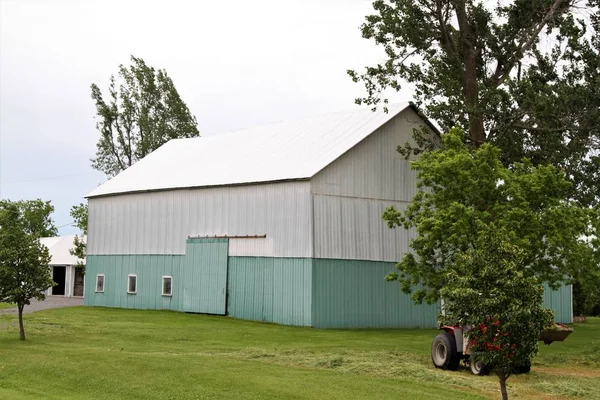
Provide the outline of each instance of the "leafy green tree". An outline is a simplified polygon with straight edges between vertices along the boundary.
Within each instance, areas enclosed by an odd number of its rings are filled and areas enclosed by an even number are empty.
[[[506,234],[500,227],[491,225],[489,231],[476,238],[476,245],[457,256],[454,268],[447,273],[447,285],[439,291],[444,299],[444,313],[441,318],[443,324],[471,327],[465,334],[470,346],[472,362],[479,361],[488,366],[497,374],[503,399],[508,399],[506,381],[515,368],[531,365],[531,358],[537,354],[540,332],[552,325],[554,314],[542,306],[544,289],[534,276],[528,276],[523,267],[525,259],[519,248],[506,241]]]
[[[25,332],[23,322],[23,312],[24,306],[30,304],[31,299],[43,300],[45,296],[45,290],[54,285],[50,275],[49,263],[50,257],[47,248],[40,243],[38,233],[30,232],[31,221],[28,221],[28,214],[22,211],[18,202],[3,200],[0,204],[0,302],[8,302],[17,304],[21,340],[25,340]]]
[[[534,166],[526,159],[507,168],[501,161],[502,150],[488,143],[473,149],[463,142],[464,132],[456,127],[443,136],[440,149],[422,154],[412,165],[418,176],[418,192],[404,212],[397,210],[392,206],[385,210],[383,217],[390,228],[402,226],[407,229],[415,229],[418,235],[411,243],[412,253],[407,253],[397,265],[397,272],[388,275],[387,279],[399,281],[403,292],[412,293],[415,301],[432,303],[440,299],[440,290],[449,284],[450,273],[454,270],[461,255],[472,250],[480,250],[481,240],[492,228],[502,233],[504,242],[518,249],[521,258],[520,265],[526,277],[534,277],[539,282],[547,282],[555,288],[586,267],[591,244],[581,233],[589,237],[599,237],[592,221],[599,211],[580,207],[566,195],[572,184],[565,179],[563,171],[553,166]]]
[[[99,87],[95,84],[91,85],[92,98],[96,105],[98,120],[96,126],[100,136],[97,146],[96,157],[92,159],[92,167],[111,177],[126,169],[171,139],[195,137],[199,135],[196,118],[192,115],[186,104],[180,97],[171,79],[165,70],[156,70],[145,63],[143,59],[131,56],[131,64],[128,68],[120,64],[117,80],[114,75],[110,77],[108,96],[104,97]]]
[[[58,235],[58,231],[50,215],[55,211],[50,201],[44,201],[40,199],[35,200],[23,200],[12,202],[23,216],[24,230],[29,234],[36,235],[39,237],[52,237]],[[4,204],[7,200],[0,200],[0,203]]]
[[[81,203],[80,204],[72,207],[70,213],[71,216],[74,220],[74,225],[83,233],[80,235],[76,235],[73,243],[74,247],[69,250],[70,254],[77,257],[80,260],[85,260],[83,261],[78,261],[77,267],[85,271],[86,247],[86,241],[83,237],[87,236],[88,214],[88,209],[87,204]]]
[[[356,102],[376,106],[388,102],[382,97],[386,89],[400,90],[405,82],[411,83],[415,89],[417,104],[446,131],[456,126],[466,130],[465,141],[476,147],[490,141],[500,148],[502,162],[508,166],[527,157],[533,165],[552,165],[564,169],[566,178],[573,183],[564,196],[576,200],[585,207],[600,204],[600,66],[600,0],[518,0],[495,2],[468,0],[376,0],[373,4],[375,12],[367,17],[361,28],[363,37],[372,40],[385,50],[386,58],[381,64],[368,67],[364,72],[348,71],[354,81],[364,83],[367,95]]]
[[[101,136],[97,144],[96,157],[91,160],[93,168],[105,173],[109,177],[113,177],[143,158],[171,139],[199,137],[196,119],[178,93],[172,80],[164,69],[157,70],[147,65],[143,59],[131,55],[131,65],[127,67],[123,65],[119,65],[118,78],[111,74],[109,86],[108,97],[104,97],[99,87],[95,84],[91,85],[92,98],[95,103],[99,120],[95,125]],[[70,213],[77,227],[81,230],[83,235],[87,235],[87,204],[82,203],[72,207]],[[81,236],[76,236],[71,254],[85,260],[86,245]],[[84,263],[79,263],[79,267],[84,268]]]

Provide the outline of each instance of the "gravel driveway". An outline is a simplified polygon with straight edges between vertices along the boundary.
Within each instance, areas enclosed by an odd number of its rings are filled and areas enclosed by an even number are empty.
[[[79,298],[56,296],[47,296],[46,300],[42,301],[32,300],[30,305],[25,306],[24,313],[30,313],[39,311],[47,309],[69,307],[83,305],[83,298]],[[7,309],[0,310],[0,314],[17,314],[17,308],[9,308]]]

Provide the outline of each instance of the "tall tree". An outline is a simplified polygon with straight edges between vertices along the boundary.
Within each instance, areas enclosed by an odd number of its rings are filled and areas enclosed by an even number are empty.
[[[164,69],[157,70],[147,65],[143,59],[131,55],[131,65],[127,67],[123,65],[119,65],[118,78],[111,74],[109,84],[108,97],[104,97],[99,87],[95,84],[91,85],[92,98],[95,103],[99,120],[95,126],[100,134],[95,158],[91,159],[92,167],[112,177],[131,166],[171,139],[199,137],[196,119],[178,93],[172,80]],[[77,227],[82,231],[83,235],[87,235],[87,204],[82,203],[71,208],[71,214]],[[83,260],[86,255],[86,244],[81,236],[74,238],[74,248],[69,251]]]
[[[0,302],[9,302],[17,304],[19,321],[20,339],[25,341],[25,333],[23,321],[23,312],[24,306],[29,304],[32,298],[41,300],[45,298],[45,290],[54,285],[50,275],[49,263],[50,257],[47,248],[40,243],[38,234],[29,231],[30,222],[27,215],[22,212],[18,203],[2,200],[0,204]]]
[[[22,215],[25,232],[40,237],[50,237],[57,236],[58,231],[50,215],[55,211],[50,201],[44,201],[40,199],[35,200],[22,200],[10,203],[14,204]]]
[[[600,128],[600,0],[507,0],[496,2],[469,0],[376,0],[373,4],[375,14],[367,16],[361,28],[363,37],[373,40],[385,50],[386,60],[380,64],[366,68],[365,72],[348,71],[353,80],[365,83],[367,95],[356,102],[375,106],[388,101],[381,96],[387,88],[400,90],[404,81],[414,84],[417,103],[446,131],[456,125],[466,131],[465,140],[475,147],[489,141],[502,148],[502,159],[506,166],[527,157],[535,165],[552,164],[565,170],[565,175],[573,184],[567,196],[586,206],[600,205]]]
[[[164,69],[156,70],[145,63],[143,59],[131,56],[131,65],[127,67],[123,65],[119,65],[118,80],[113,74],[110,78],[108,96],[104,97],[99,87],[95,84],[91,84],[91,93],[97,109],[98,121],[96,126],[101,136],[97,144],[96,157],[92,159],[92,167],[111,177],[126,169],[171,139],[195,137],[199,135],[196,118],[192,114],[185,103],[180,97],[173,82]]]

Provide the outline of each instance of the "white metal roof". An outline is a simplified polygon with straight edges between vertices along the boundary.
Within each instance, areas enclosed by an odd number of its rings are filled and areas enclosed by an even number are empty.
[[[76,235],[70,235],[66,236],[40,238],[41,243],[48,248],[51,259],[50,265],[76,265],[79,260],[78,258],[70,254],[69,250],[74,247],[73,242]],[[85,235],[83,239],[85,242]]]
[[[86,198],[121,193],[168,189],[267,182],[310,178],[342,155],[410,105],[410,103],[389,105],[387,114],[382,110],[360,109],[288,120],[214,136],[171,140],[132,166],[89,193]]]

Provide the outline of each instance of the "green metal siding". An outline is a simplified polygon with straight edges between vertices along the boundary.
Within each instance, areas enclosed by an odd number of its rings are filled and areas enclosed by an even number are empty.
[[[555,315],[555,321],[562,323],[572,323],[572,286],[570,285],[563,286],[555,291],[549,288],[548,285],[545,285],[544,300],[544,306],[554,311]]]
[[[311,326],[311,297],[312,259],[306,258],[278,258],[256,257],[229,257],[229,266],[228,291],[228,313],[235,317],[244,319],[280,323],[278,324]]]
[[[227,312],[237,318],[291,325],[313,326],[318,328],[419,327],[434,327],[439,309],[437,305],[414,305],[408,296],[400,292],[397,284],[384,281],[383,277],[389,272],[394,270],[394,263],[369,261],[298,258],[236,257],[228,257],[227,297]],[[190,263],[187,256],[175,255],[93,255],[87,257],[85,292],[85,304],[94,306],[185,311],[183,297],[185,284],[190,278]],[[546,289],[544,296],[544,305],[555,312],[557,322],[571,323],[572,298],[570,286],[565,286],[556,291]],[[215,247],[217,264],[223,265],[222,254],[227,245],[226,241],[205,242],[199,246],[202,240],[194,239],[188,242],[188,253],[202,256],[202,246]],[[162,276],[166,275],[173,276],[173,293],[171,297],[161,295]],[[137,274],[138,285],[137,294],[127,294],[127,274]],[[105,293],[95,293],[96,274],[105,274]]]
[[[192,239],[187,241],[184,266],[182,270],[183,292],[183,311],[190,312],[226,315],[226,296],[228,253],[228,239]]]
[[[313,287],[312,326],[320,328],[427,328],[436,327],[439,305],[414,305],[409,296],[402,293],[397,284],[383,280],[385,275],[394,270],[395,263],[387,262],[326,259],[313,259]]]
[[[181,310],[182,300],[182,282],[180,278],[184,256],[168,255],[101,255],[87,257],[86,265],[84,302],[86,305],[112,307],[146,309],[158,309]],[[162,276],[173,275],[173,296],[162,296]],[[127,284],[128,274],[137,274],[137,294],[127,294]],[[95,282],[97,274],[105,274],[105,289],[103,293],[95,293]]]

